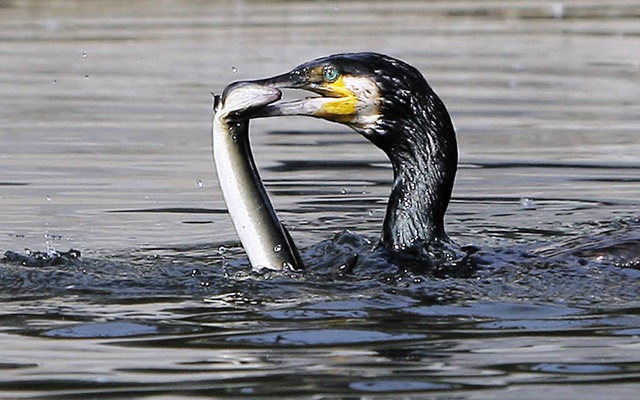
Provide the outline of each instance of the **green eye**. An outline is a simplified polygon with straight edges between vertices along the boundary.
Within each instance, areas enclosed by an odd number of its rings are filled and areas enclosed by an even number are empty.
[[[327,82],[333,82],[337,80],[339,76],[338,72],[334,67],[330,66],[326,66],[323,70],[323,79]]]

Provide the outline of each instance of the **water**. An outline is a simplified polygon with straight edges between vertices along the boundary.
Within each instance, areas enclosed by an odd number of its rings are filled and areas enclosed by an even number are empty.
[[[0,262],[0,397],[23,398],[426,398],[635,398],[640,387],[640,272],[635,262],[640,240],[638,216],[640,89],[640,8],[632,1],[508,2],[293,2],[178,2],[6,1],[0,3],[0,204],[2,252],[40,251],[55,256]],[[313,269],[303,276],[249,271],[215,181],[210,144],[210,94],[233,80],[259,78],[283,72],[304,61],[332,52],[374,50],[404,59],[422,70],[449,108],[458,131],[461,163],[447,222],[455,241],[480,247],[485,266],[469,277],[425,276],[400,269],[382,268],[368,257],[352,275],[335,269],[353,249],[365,249],[379,234],[392,173],[382,153],[352,131],[321,121],[291,118],[255,121],[251,128],[254,152],[274,203]]]

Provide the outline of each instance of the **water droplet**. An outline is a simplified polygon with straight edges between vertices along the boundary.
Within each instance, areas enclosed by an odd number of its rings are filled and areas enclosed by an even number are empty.
[[[564,4],[562,3],[554,3],[552,6],[551,12],[553,17],[556,18],[563,18],[564,16]]]
[[[191,276],[196,276],[201,274],[200,270],[196,268],[193,268],[191,272]]]
[[[197,180],[196,183],[198,187],[199,188],[203,188],[204,186],[203,182],[201,180]]]
[[[520,201],[520,206],[524,209],[534,209],[536,208],[536,204],[534,200],[530,198],[521,198]]]
[[[85,59],[87,58],[87,52],[83,52],[82,54],[82,58]]]
[[[236,66],[232,66],[232,73],[234,73],[234,74],[238,72],[238,68]]]
[[[281,244],[278,244],[273,248],[274,252],[278,253],[282,251],[282,247],[283,248]]]

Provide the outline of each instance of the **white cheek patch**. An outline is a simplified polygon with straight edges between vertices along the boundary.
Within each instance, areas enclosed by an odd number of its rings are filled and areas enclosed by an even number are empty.
[[[378,87],[373,79],[368,77],[346,76],[343,79],[344,86],[352,92],[357,99],[355,107],[355,115],[348,124],[359,129],[368,129],[374,126],[380,118],[380,95]]]

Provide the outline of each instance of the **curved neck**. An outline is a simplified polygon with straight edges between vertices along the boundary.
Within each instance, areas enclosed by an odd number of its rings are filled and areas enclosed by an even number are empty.
[[[445,214],[450,200],[455,178],[458,156],[455,132],[444,105],[438,114],[430,113],[430,120],[403,120],[403,141],[397,140],[385,149],[392,163],[394,175],[394,181],[388,204],[383,227],[382,244],[394,250],[400,250],[419,245],[447,241],[444,223]]]

